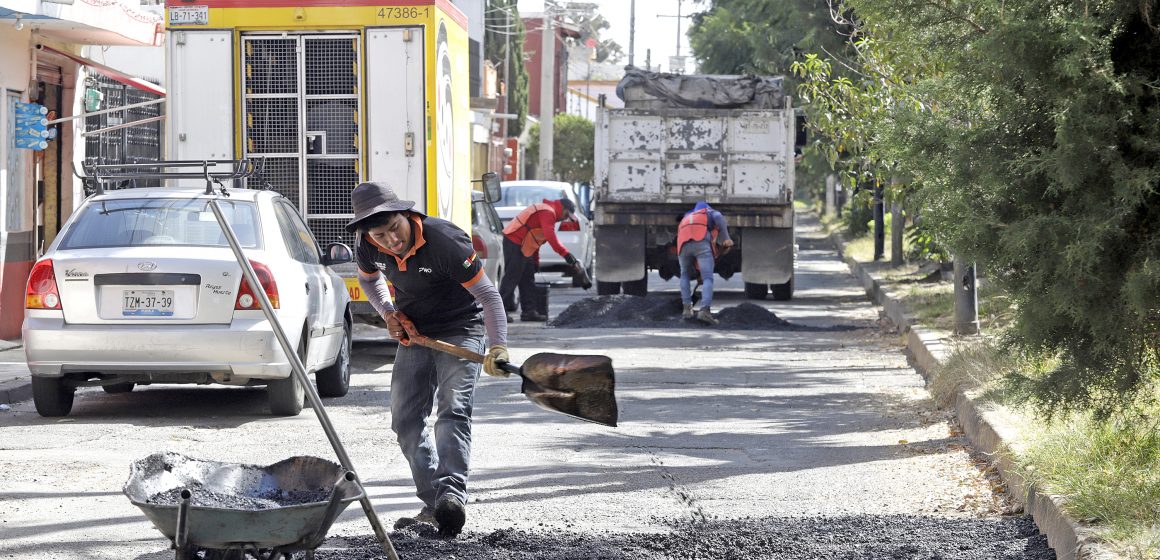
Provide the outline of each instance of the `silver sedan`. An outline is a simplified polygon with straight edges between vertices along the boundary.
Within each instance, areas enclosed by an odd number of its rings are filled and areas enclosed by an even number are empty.
[[[66,222],[45,255],[34,264],[28,283],[22,332],[27,361],[32,374],[34,403],[41,416],[62,416],[70,413],[76,387],[100,385],[110,394],[153,383],[266,385],[271,414],[296,415],[304,408],[304,389],[294,381],[290,364],[222,232],[203,189],[151,188],[111,191],[88,198]],[[218,203],[237,236],[288,338],[314,377],[321,396],[344,396],[348,389],[352,325],[345,282],[328,267],[352,260],[349,247],[334,243],[322,251],[296,209],[286,198],[272,191],[234,189]]]

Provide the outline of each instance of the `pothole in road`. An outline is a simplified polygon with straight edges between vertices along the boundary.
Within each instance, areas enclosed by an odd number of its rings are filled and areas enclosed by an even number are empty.
[[[827,558],[929,558],[975,560],[1052,560],[1056,556],[1030,518],[1021,516],[988,519],[900,516],[856,516],[825,518],[772,518],[676,523],[668,533],[624,533],[502,529],[480,534],[465,532],[458,539],[446,540],[435,538],[435,528],[424,523],[390,534],[399,557],[405,560],[449,559],[496,560],[572,560],[751,559],[755,558],[789,560]],[[386,558],[376,540],[369,536],[334,538],[316,552],[318,560],[366,560]]]
[[[794,324],[781,318],[764,307],[747,302],[735,306],[722,308],[713,313],[720,323],[711,326],[696,320],[686,320],[681,317],[683,308],[680,298],[671,294],[650,294],[644,297],[624,295],[595,296],[580,300],[568,306],[558,316],[547,323],[549,327],[568,328],[711,328],[721,330],[780,330],[803,331],[844,331],[857,330],[864,327],[845,325],[818,327]]]

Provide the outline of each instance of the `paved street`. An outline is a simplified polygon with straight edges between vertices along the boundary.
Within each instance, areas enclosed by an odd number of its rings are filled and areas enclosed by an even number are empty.
[[[518,361],[542,351],[610,355],[616,369],[621,426],[607,429],[536,409],[519,392],[518,380],[484,377],[476,396],[475,446],[466,537],[508,528],[581,533],[665,533],[678,521],[839,516],[894,520],[898,514],[936,524],[998,519],[1004,507],[947,415],[934,409],[918,375],[908,366],[897,336],[879,329],[877,312],[813,224],[806,223],[799,236],[797,291],[793,302],[759,302],[779,316],[799,325],[859,327],[843,331],[720,331],[679,324],[670,329],[558,329],[518,322],[511,327],[512,359]],[[206,459],[265,464],[299,454],[335,457],[310,409],[295,418],[269,418],[263,390],[156,386],[114,396],[93,388],[79,391],[72,415],[62,419],[41,419],[27,400],[0,415],[0,549],[1,558],[171,559],[167,543],[120,491],[132,461],[156,451],[171,450]],[[348,397],[326,401],[327,409],[384,523],[418,510],[406,466],[389,429],[388,396],[393,347],[365,338],[356,345],[355,374]],[[333,536],[367,536],[371,531],[357,504],[348,509],[329,533]],[[715,312],[745,302],[739,277],[718,284]],[[574,301],[594,294],[560,286],[551,290],[552,317]],[[651,289],[677,291],[676,279],[666,284],[653,276]],[[332,538],[326,547],[340,550],[348,541]]]

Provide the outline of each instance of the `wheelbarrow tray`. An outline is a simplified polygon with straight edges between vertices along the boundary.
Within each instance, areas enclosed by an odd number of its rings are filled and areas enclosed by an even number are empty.
[[[321,544],[329,527],[346,506],[363,497],[363,490],[358,483],[337,485],[348,472],[339,465],[320,458],[305,456],[293,457],[268,466],[225,463],[195,459],[171,451],[154,454],[133,463],[123,491],[133,504],[140,508],[158,530],[172,541],[176,542],[180,504],[173,498],[186,488],[192,493],[186,516],[187,544],[203,548],[226,549],[248,546],[261,549],[310,550]],[[328,507],[333,497],[336,507]]]

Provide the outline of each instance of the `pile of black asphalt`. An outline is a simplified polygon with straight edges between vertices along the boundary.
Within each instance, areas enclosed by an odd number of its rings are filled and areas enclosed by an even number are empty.
[[[747,302],[735,306],[714,309],[713,313],[720,323],[711,326],[694,319],[682,319],[683,307],[679,296],[671,293],[651,293],[644,297],[621,295],[596,296],[583,299],[568,306],[558,316],[547,323],[549,327],[566,328],[710,328],[722,330],[779,330],[802,331],[844,331],[859,328],[846,325],[819,327],[795,324],[780,318],[776,314],[761,306]]]
[[[466,559],[479,560],[714,560],[901,559],[980,560],[1053,560],[1056,556],[1030,518],[1023,516],[985,519],[967,518],[943,518],[895,515],[806,518],[775,518],[679,523],[669,533],[581,533],[543,528],[533,531],[503,529],[481,534],[465,532],[455,539],[439,540],[434,527],[422,523],[390,534],[400,560]],[[316,551],[318,560],[375,560],[386,557],[374,536],[333,538]]]

